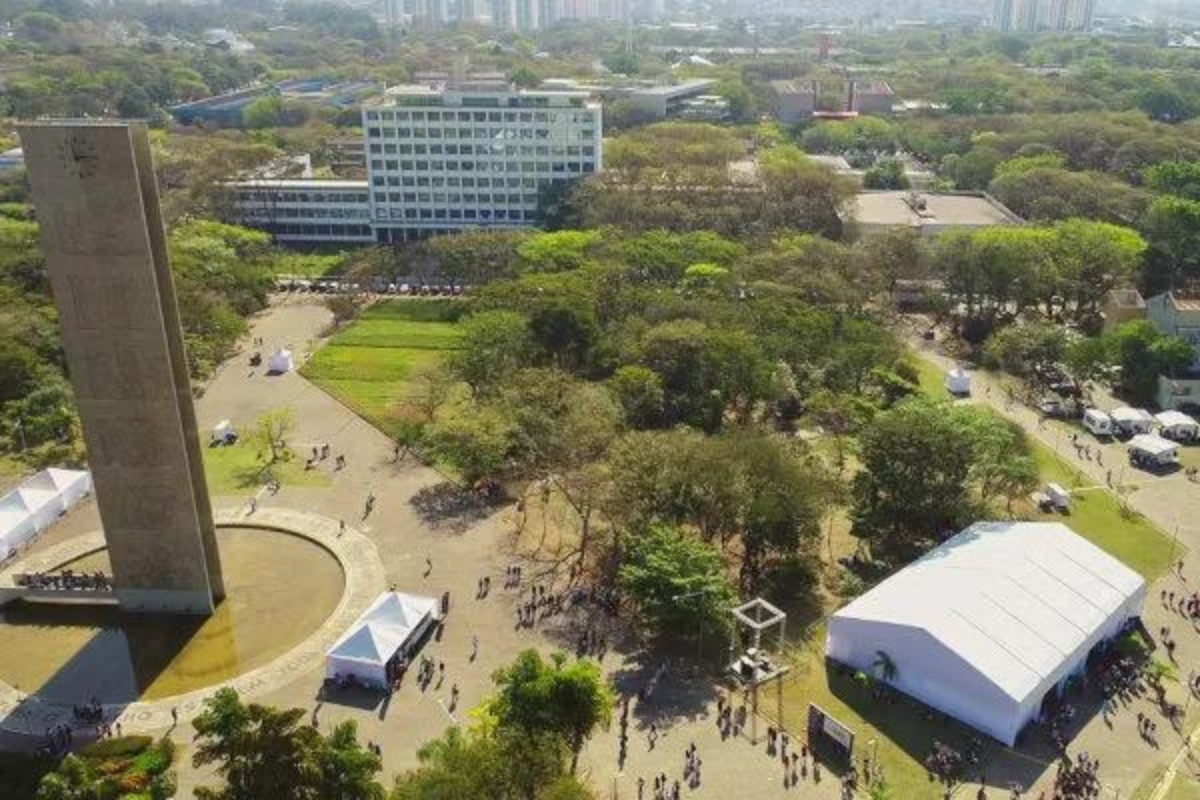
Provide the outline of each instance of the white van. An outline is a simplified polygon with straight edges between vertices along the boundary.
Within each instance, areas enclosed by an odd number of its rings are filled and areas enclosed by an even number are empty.
[[[1094,435],[1098,437],[1105,436],[1112,436],[1114,432],[1113,422],[1110,416],[1104,412],[1098,409],[1087,409],[1084,414],[1082,421],[1083,426]]]

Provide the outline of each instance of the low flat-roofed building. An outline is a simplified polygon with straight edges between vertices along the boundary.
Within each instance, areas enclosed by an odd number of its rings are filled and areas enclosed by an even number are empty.
[[[777,80],[770,83],[776,98],[776,115],[780,122],[790,124],[806,121],[812,118],[816,108],[819,86],[812,81]]]
[[[869,82],[865,81],[851,81],[849,89],[848,110],[863,114],[890,115],[893,111],[893,106],[895,102],[895,95],[890,85],[882,81]]]
[[[373,241],[368,180],[284,179],[280,180],[247,180],[230,183],[232,209],[239,223],[272,233],[277,241],[293,243],[324,242],[369,243]]]
[[[623,98],[639,109],[656,118],[663,118],[674,115],[684,109],[687,101],[709,94],[711,89],[716,85],[717,81],[712,79],[690,79],[679,83],[631,89]]]
[[[1145,300],[1137,289],[1127,288],[1123,289],[1114,289],[1107,292],[1101,309],[1104,321],[1104,330],[1109,331],[1126,322],[1145,318],[1147,308]]]
[[[965,193],[931,193],[898,190],[894,191],[866,191],[858,194],[853,205],[853,216],[860,233],[869,234],[899,227],[916,228],[925,236],[934,236],[951,228],[979,228],[1000,225],[1018,225],[1023,223],[1022,219],[989,195]]]

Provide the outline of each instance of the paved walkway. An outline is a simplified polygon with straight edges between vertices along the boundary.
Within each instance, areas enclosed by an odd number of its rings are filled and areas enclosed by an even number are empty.
[[[1006,387],[994,376],[981,371],[972,374],[972,394],[968,402],[985,405],[1021,425],[1025,432],[1048,447],[1096,483],[1085,491],[1110,491],[1106,484],[1110,469],[1120,497],[1132,509],[1148,518],[1183,546],[1170,559],[1177,562],[1184,547],[1182,572],[1170,565],[1167,573],[1148,589],[1143,619],[1152,636],[1167,626],[1178,643],[1175,656],[1182,683],[1200,662],[1200,638],[1191,622],[1160,602],[1161,591],[1174,592],[1177,597],[1200,589],[1200,487],[1186,480],[1182,473],[1158,477],[1129,467],[1125,446],[1119,442],[1099,442],[1080,429],[1079,441],[1090,446],[1093,458],[1080,457],[1071,444],[1070,433],[1075,430],[1061,423],[1043,422],[1039,413],[1018,401],[1009,401]],[[1149,777],[1172,763],[1186,763],[1175,755],[1186,750],[1187,733],[1200,717],[1184,685],[1168,683],[1167,700],[1190,708],[1186,726],[1180,731],[1173,730],[1156,705],[1145,701],[1132,704],[1106,722],[1100,715],[1091,720],[1070,746],[1073,752],[1085,751],[1101,760],[1101,778],[1112,796],[1127,797]],[[1158,722],[1159,744],[1153,747],[1139,736],[1135,717],[1140,711]],[[950,368],[955,362],[914,337],[910,340],[921,357],[943,370]],[[1053,769],[1048,767],[1035,788],[1049,788],[1053,779]],[[1163,796],[1170,782],[1164,782],[1157,797]],[[1155,656],[1167,660],[1161,648]],[[976,787],[968,787],[970,797]]]

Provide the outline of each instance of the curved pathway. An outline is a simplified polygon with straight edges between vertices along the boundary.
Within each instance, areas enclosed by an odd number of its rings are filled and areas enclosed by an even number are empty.
[[[343,594],[335,610],[321,626],[293,648],[264,665],[239,676],[192,692],[158,700],[104,706],[104,720],[121,724],[123,734],[157,732],[193,718],[200,711],[205,700],[224,687],[235,688],[244,699],[262,695],[285,686],[320,663],[329,647],[386,587],[385,571],[374,542],[351,526],[339,535],[340,522],[320,515],[288,509],[261,506],[251,515],[241,508],[215,511],[216,524],[223,527],[260,528],[303,537],[325,548],[340,562],[344,577]],[[0,733],[42,739],[47,727],[72,723],[72,707],[25,694],[0,681]],[[64,542],[13,568],[24,572],[48,570],[104,548],[103,534],[97,531]]]

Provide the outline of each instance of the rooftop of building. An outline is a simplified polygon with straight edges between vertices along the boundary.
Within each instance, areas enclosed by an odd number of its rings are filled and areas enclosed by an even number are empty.
[[[854,81],[854,89],[857,94],[868,94],[891,95],[895,94],[892,88],[886,81]]]
[[[717,84],[716,79],[689,79],[678,83],[636,88],[634,92],[641,95],[673,97],[705,90]]]
[[[807,80],[788,79],[784,80],[774,80],[770,82],[772,89],[779,94],[811,94],[817,92],[819,88],[815,81]]]
[[[1200,288],[1186,288],[1171,291],[1167,293],[1167,299],[1177,311],[1195,312],[1200,311]]]
[[[855,202],[855,217],[860,224],[875,226],[977,226],[1021,224],[1022,220],[1015,214],[989,195],[964,193],[931,193],[898,190],[894,191],[868,191],[857,194]]]
[[[304,179],[252,179],[231,182],[227,185],[237,188],[294,189],[300,189],[314,191],[334,189],[345,190],[357,190],[366,191],[369,185],[367,179],[351,180],[312,178]]]
[[[1128,289],[1114,289],[1109,291],[1108,296],[1114,305],[1124,308],[1129,308],[1144,309],[1146,305],[1143,297],[1137,289],[1126,288]]]

